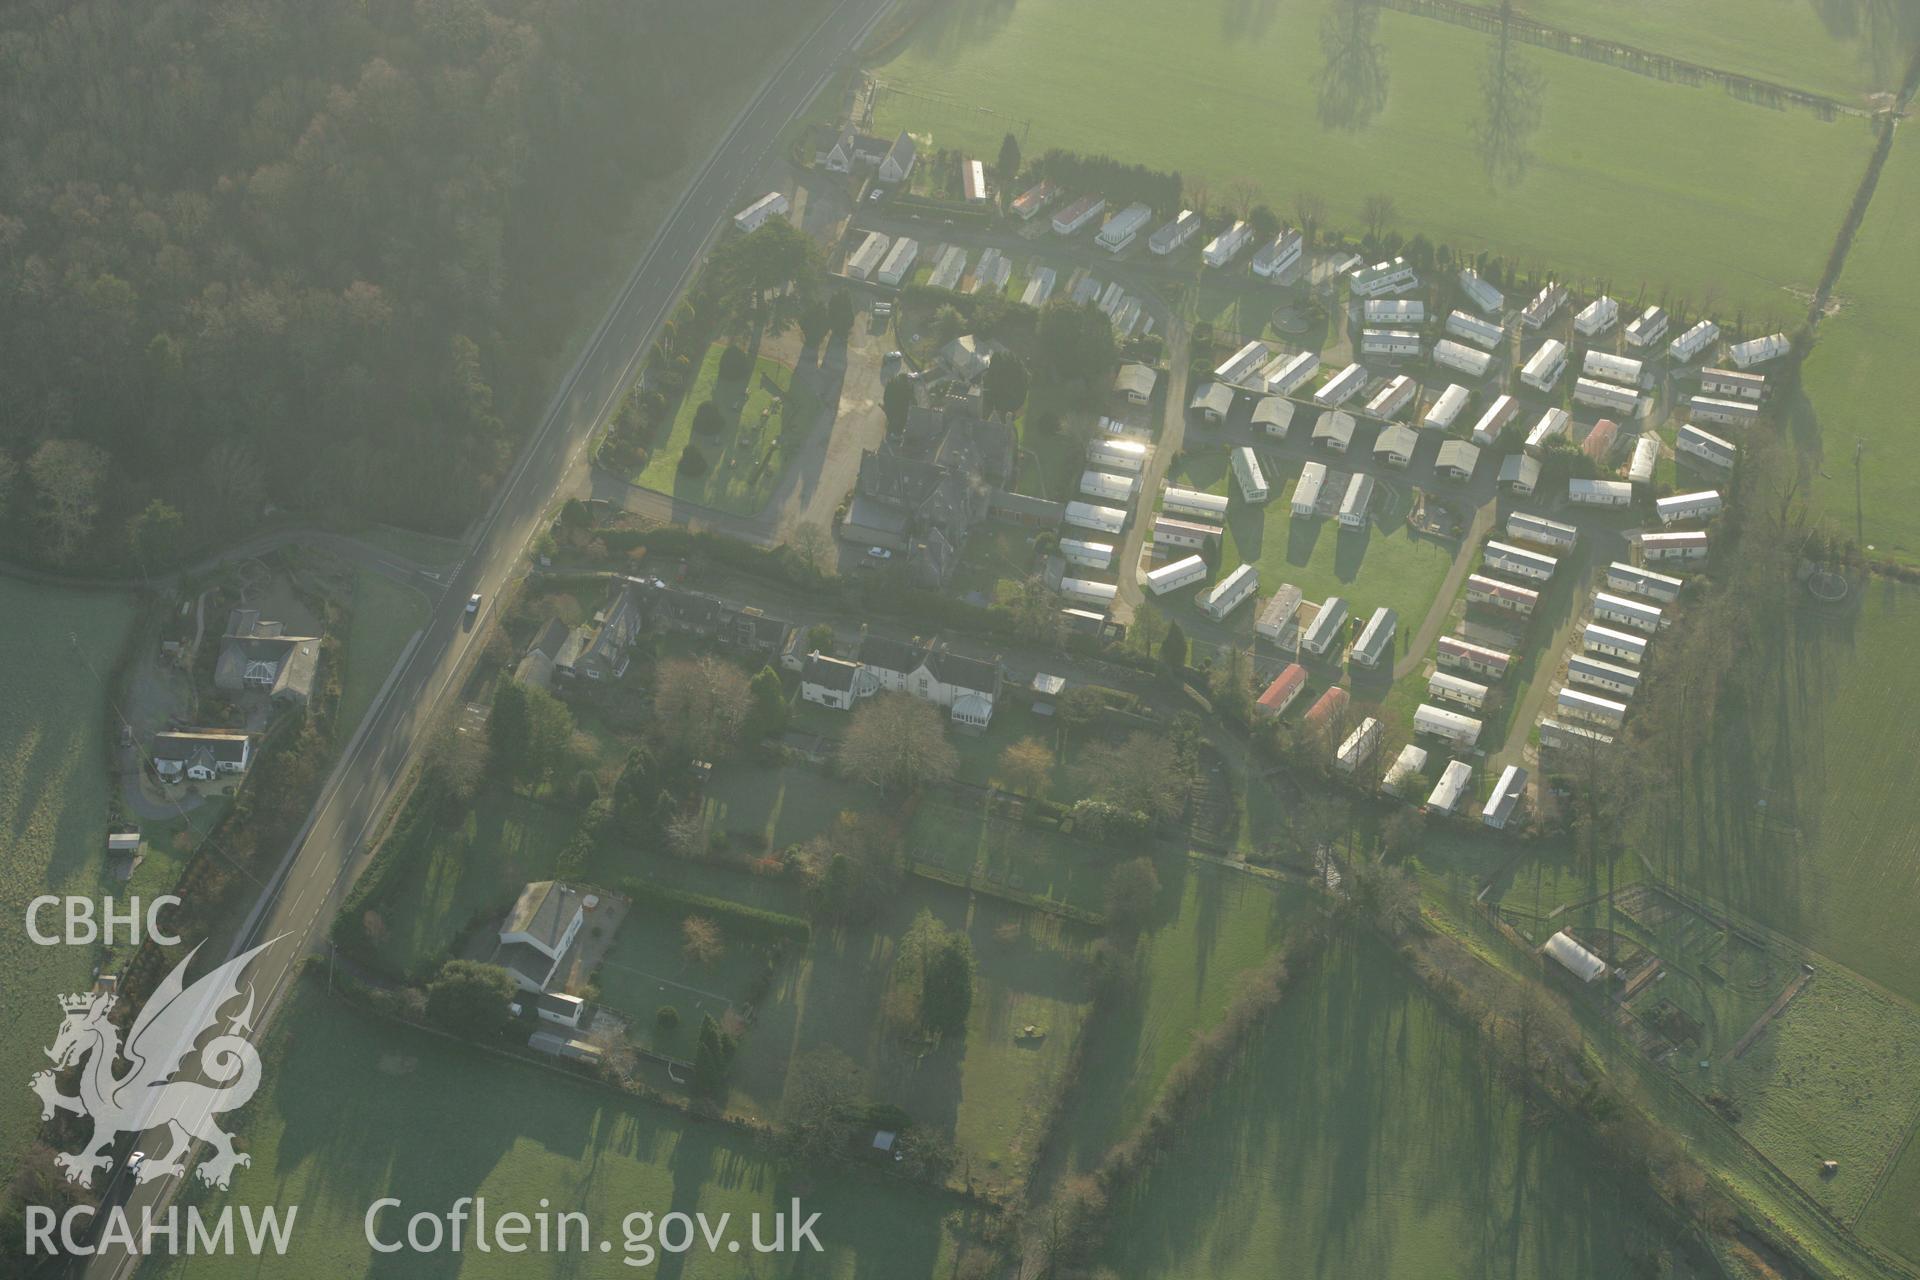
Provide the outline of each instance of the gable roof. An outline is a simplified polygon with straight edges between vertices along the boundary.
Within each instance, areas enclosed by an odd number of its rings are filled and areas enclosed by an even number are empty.
[[[925,656],[925,662],[931,673],[943,683],[971,690],[990,692],[996,690],[1000,676],[999,664],[954,653],[941,646],[930,650]]]
[[[211,763],[239,764],[246,758],[248,735],[213,731],[158,732],[154,737],[152,754],[156,759],[189,761],[203,754]]]
[[[913,644],[870,633],[862,637],[856,652],[856,658],[862,664],[897,673],[903,676],[913,671],[921,664],[921,650]]]
[[[917,145],[904,129],[894,141],[883,162],[891,162],[903,173],[912,165],[917,153]]]
[[[809,654],[802,672],[802,682],[837,692],[851,692],[860,667],[858,663],[823,655],[816,652]]]
[[[501,934],[520,933],[552,950],[557,948],[574,916],[582,908],[581,895],[565,883],[550,880],[528,883],[500,928]]]

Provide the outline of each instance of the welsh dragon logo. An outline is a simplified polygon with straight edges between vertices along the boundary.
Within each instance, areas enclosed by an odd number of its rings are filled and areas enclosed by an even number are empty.
[[[48,1053],[55,1069],[37,1072],[29,1082],[42,1101],[44,1121],[63,1111],[93,1119],[93,1135],[79,1153],[59,1153],[54,1159],[69,1181],[90,1187],[95,1172],[112,1164],[111,1149],[119,1135],[166,1127],[172,1139],[164,1158],[149,1158],[136,1173],[141,1183],[181,1174],[194,1138],[210,1144],[214,1153],[198,1165],[198,1174],[207,1185],[226,1189],[235,1168],[249,1164],[251,1158],[235,1151],[231,1137],[215,1123],[215,1115],[245,1106],[257,1090],[262,1070],[257,1052],[244,1033],[251,1029],[255,994],[248,983],[245,1007],[227,1022],[226,1030],[201,1047],[199,1041],[219,1022],[222,1008],[241,995],[240,975],[270,941],[223,964],[188,986],[183,977],[198,948],[174,967],[145,1004],[122,1045],[119,1029],[108,1020],[117,998],[111,994],[60,996],[65,1018]],[[59,1093],[55,1073],[84,1060],[77,1095]],[[172,1080],[196,1049],[200,1074],[212,1082]],[[123,1060],[125,1072],[114,1074]]]

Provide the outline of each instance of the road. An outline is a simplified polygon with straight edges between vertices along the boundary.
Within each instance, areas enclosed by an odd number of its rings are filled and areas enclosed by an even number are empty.
[[[451,573],[425,627],[408,650],[344,752],[307,822],[234,946],[234,954],[262,939],[281,939],[256,961],[248,978],[264,1000],[254,1033],[256,1040],[302,960],[326,936],[338,903],[372,853],[367,842],[434,718],[469,668],[489,618],[471,624],[463,609],[471,592],[491,602],[514,574],[556,497],[565,492],[583,466],[587,439],[604,418],[725,221],[742,203],[748,182],[762,169],[789,124],[861,41],[893,0],[841,0],[778,67],[741,113],[644,251],[623,289],[563,382],[475,534],[470,553]],[[128,1189],[119,1173],[102,1198],[110,1203],[124,1193],[136,1221],[142,1208],[163,1209],[181,1184],[174,1176]],[[84,1272],[90,1280],[123,1280],[139,1258],[117,1248],[95,1256]],[[145,1149],[157,1156],[168,1139],[150,1133]]]

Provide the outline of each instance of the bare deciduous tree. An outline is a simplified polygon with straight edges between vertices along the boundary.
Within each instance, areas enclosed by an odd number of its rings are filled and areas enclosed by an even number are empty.
[[[1053,751],[1037,738],[1025,737],[1005,748],[1000,759],[1000,771],[1010,787],[1030,797],[1043,798],[1050,788],[1054,757]]]
[[[959,767],[957,754],[945,735],[945,728],[937,708],[908,695],[888,692],[857,707],[839,750],[839,764],[847,774],[881,788],[901,787],[912,788],[950,779]]]
[[[726,753],[733,745],[750,707],[749,681],[744,671],[712,655],[692,660],[675,660],[662,663],[655,676],[654,714],[662,736],[695,758],[710,760]]]
[[[43,508],[53,556],[60,561],[70,559],[90,534],[99,511],[99,488],[108,467],[108,454],[94,445],[79,440],[55,439],[44,442],[30,457],[27,466],[28,476]]]
[[[725,944],[719,928],[710,918],[692,914],[682,921],[682,957],[691,964],[702,966],[711,965],[725,953]]]

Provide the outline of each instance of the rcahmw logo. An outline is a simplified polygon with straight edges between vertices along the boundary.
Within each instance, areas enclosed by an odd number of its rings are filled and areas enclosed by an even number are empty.
[[[201,1043],[220,1021],[223,1009],[242,996],[240,976],[272,940],[223,964],[188,986],[183,976],[198,947],[168,973],[137,1016],[124,1044],[110,1017],[116,997],[106,993],[60,997],[65,1018],[47,1055],[55,1067],[35,1074],[29,1083],[41,1099],[43,1121],[63,1111],[93,1120],[93,1133],[79,1151],[56,1154],[55,1163],[71,1182],[90,1187],[96,1172],[113,1164],[112,1148],[121,1135],[166,1129],[169,1144],[165,1152],[141,1162],[134,1175],[141,1184],[182,1174],[193,1139],[214,1149],[196,1170],[209,1187],[227,1188],[234,1169],[251,1163],[214,1118],[245,1105],[258,1089],[262,1064],[247,1036],[256,1003],[252,985],[245,987],[245,1006],[228,1020],[224,1031]],[[173,1209],[156,1216],[145,1210],[139,1229],[130,1222],[123,1206],[113,1206],[98,1244],[137,1243],[162,1238],[174,1249],[234,1242],[229,1206],[210,1227],[191,1206],[183,1234]],[[62,1252],[93,1252],[83,1238],[96,1209],[80,1204],[59,1215],[45,1205],[27,1207],[27,1251],[55,1250],[56,1225]],[[298,1208],[287,1210],[283,1225],[277,1212],[242,1210],[245,1240],[257,1253],[270,1244],[282,1251]],[[185,1059],[197,1052],[201,1074],[212,1082],[173,1079]],[[78,1068],[77,1094],[61,1093],[55,1072]],[[114,1070],[121,1059],[129,1065],[117,1075]]]

